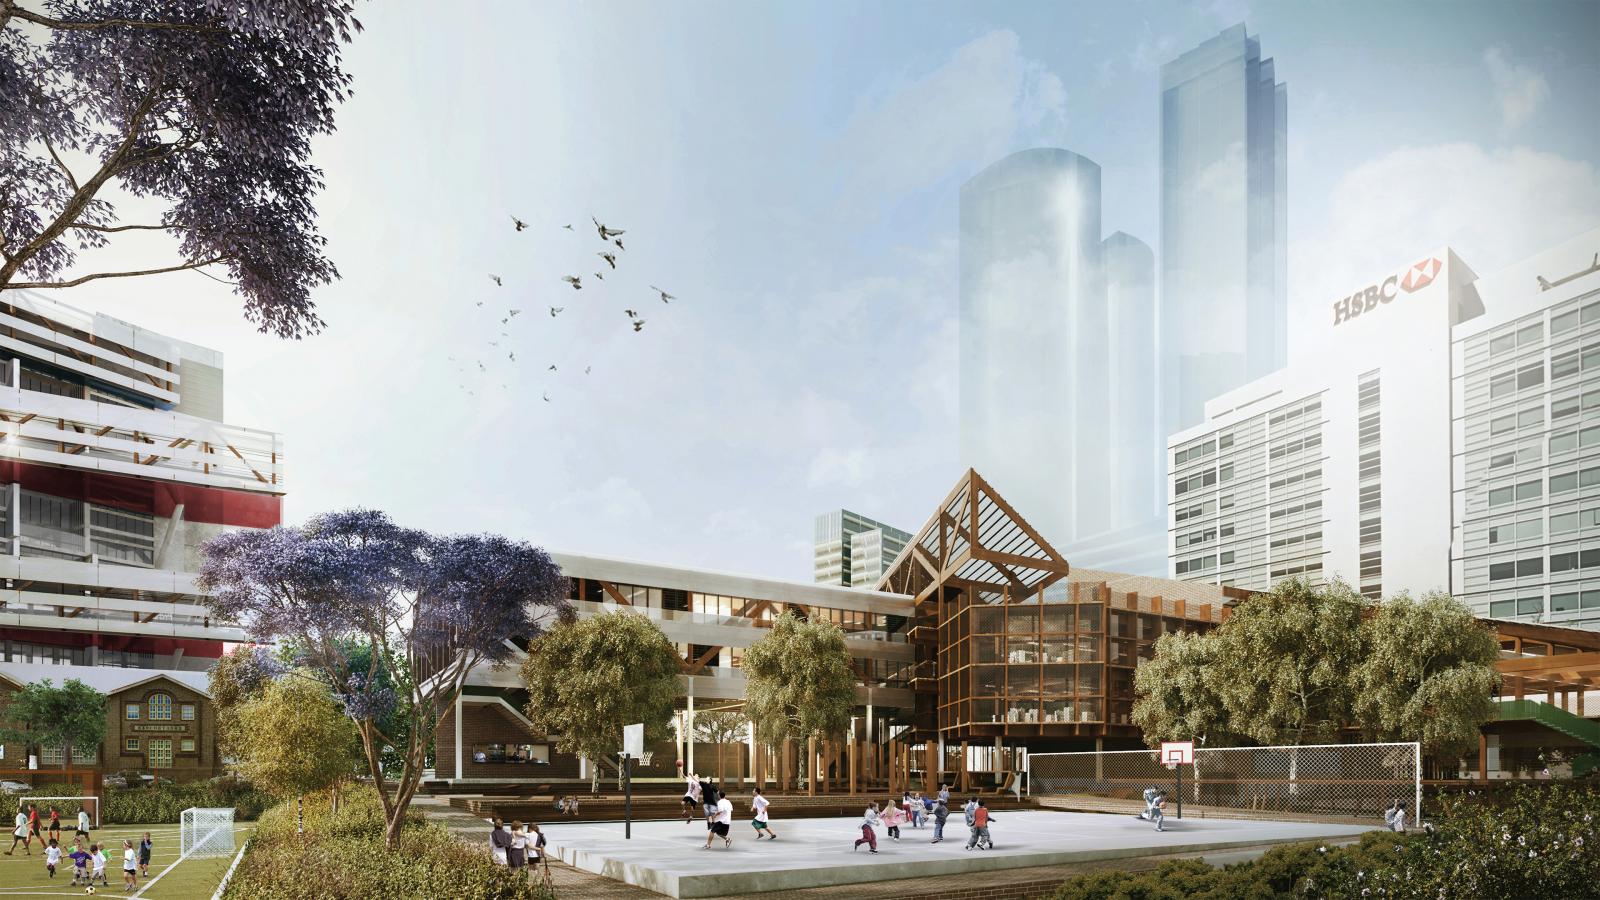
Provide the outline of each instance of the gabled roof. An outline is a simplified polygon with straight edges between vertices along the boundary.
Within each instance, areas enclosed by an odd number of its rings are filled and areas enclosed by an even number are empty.
[[[948,578],[1008,589],[1014,595],[1030,594],[1069,576],[1070,568],[1065,558],[975,471],[969,468],[940,506],[892,564],[877,586],[877,590],[914,595],[920,602]]]
[[[0,664],[0,678],[21,686],[48,678],[58,685],[68,679],[76,679],[104,694],[111,694],[159,680],[167,681],[210,698],[208,674],[204,672],[72,665],[52,666],[16,662]]]

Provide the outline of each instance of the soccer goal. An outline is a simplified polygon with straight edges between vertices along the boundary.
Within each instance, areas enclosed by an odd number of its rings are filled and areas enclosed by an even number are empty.
[[[180,860],[192,857],[211,857],[231,855],[235,849],[233,808],[189,808],[181,812]]]
[[[100,812],[101,798],[97,796],[86,795],[68,796],[39,796],[29,794],[21,802],[34,804],[40,812],[41,827],[44,827],[48,810],[53,804],[61,816],[63,830],[72,831],[76,826],[77,814],[80,809],[87,812],[90,816],[93,828],[98,829],[101,824]]]

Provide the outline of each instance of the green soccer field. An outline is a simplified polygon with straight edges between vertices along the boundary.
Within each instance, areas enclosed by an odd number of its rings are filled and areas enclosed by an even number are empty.
[[[91,832],[91,842],[108,844],[106,874],[108,885],[96,884],[97,896],[135,896],[159,900],[204,900],[212,895],[232,861],[232,857],[193,858],[174,868],[179,852],[179,826],[175,824],[153,825],[109,825]],[[71,887],[72,865],[65,857],[54,878],[49,877],[40,845],[35,841],[30,857],[19,847],[12,856],[0,855],[0,899],[14,897],[85,896],[84,886]],[[137,891],[125,893],[122,881],[122,841],[127,838],[137,844],[145,831],[149,831],[154,845],[148,879],[139,878]],[[241,847],[254,827],[254,823],[235,823],[235,848]],[[70,849],[73,831],[63,830],[63,845]]]

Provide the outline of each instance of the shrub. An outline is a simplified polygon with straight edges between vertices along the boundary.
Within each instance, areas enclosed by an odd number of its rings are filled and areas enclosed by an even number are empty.
[[[1340,847],[1312,844],[1278,846],[1253,861],[1214,870],[1198,860],[1175,861],[1146,872],[1101,872],[1069,879],[1056,891],[1055,900],[1221,900],[1225,898],[1323,898],[1376,897],[1421,898],[1454,897],[1590,897],[1600,881],[1600,850],[1596,850],[1596,810],[1600,789],[1590,781],[1571,784],[1521,787],[1487,796],[1472,794],[1439,800],[1436,834],[1371,831],[1355,843]]]
[[[178,823],[183,810],[193,807],[234,808],[236,820],[255,820],[273,802],[270,798],[241,781],[214,779],[210,781],[176,784],[170,783],[106,790],[102,820],[107,823],[127,824],[144,823]]]
[[[409,812],[398,849],[389,852],[384,845],[385,820],[377,794],[368,784],[344,789],[338,812],[333,812],[329,792],[304,797],[305,834],[296,833],[296,801],[275,805],[262,816],[256,832],[224,896],[228,900],[351,900],[380,897],[390,900],[430,900],[441,897],[465,900],[554,900],[539,884],[531,884],[492,862],[486,851],[463,844],[438,826],[426,824],[420,813]]]

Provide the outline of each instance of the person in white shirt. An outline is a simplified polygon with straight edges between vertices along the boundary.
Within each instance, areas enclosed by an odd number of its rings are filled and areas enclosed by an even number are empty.
[[[106,866],[108,859],[106,852],[99,844],[91,844],[90,848],[92,856],[93,872],[90,879],[91,885],[97,878],[103,885],[107,885]]]
[[[752,823],[756,833],[756,840],[766,837],[776,841],[776,834],[770,829],[769,814],[769,801],[763,795],[761,789],[755,788],[752,802],[752,808],[755,814]]]
[[[724,841],[725,847],[731,848],[731,837],[730,832],[733,810],[732,802],[727,798],[726,792],[714,791],[717,800],[714,806],[706,843],[701,849],[710,849],[713,837],[721,837]]]
[[[125,890],[132,891],[136,889],[137,865],[137,855],[131,840],[124,840],[123,863],[123,874]]]
[[[22,843],[27,854],[31,856],[31,836],[27,829],[27,815],[19,809],[15,818],[14,840],[10,850],[6,851],[6,855],[12,855],[18,843]]]
[[[870,853],[877,853],[875,829],[880,823],[876,802],[869,802],[861,823],[862,837],[856,840],[852,850],[858,849],[861,844],[868,843]]]
[[[699,810],[701,804],[702,790],[700,781],[697,774],[690,773],[685,776],[686,790],[682,800],[686,825],[691,822],[695,812]],[[678,767],[682,768],[682,763],[680,759]]]
[[[61,851],[57,843],[53,841],[45,847],[45,860],[48,872],[51,879],[55,876],[57,867],[61,859]]]

